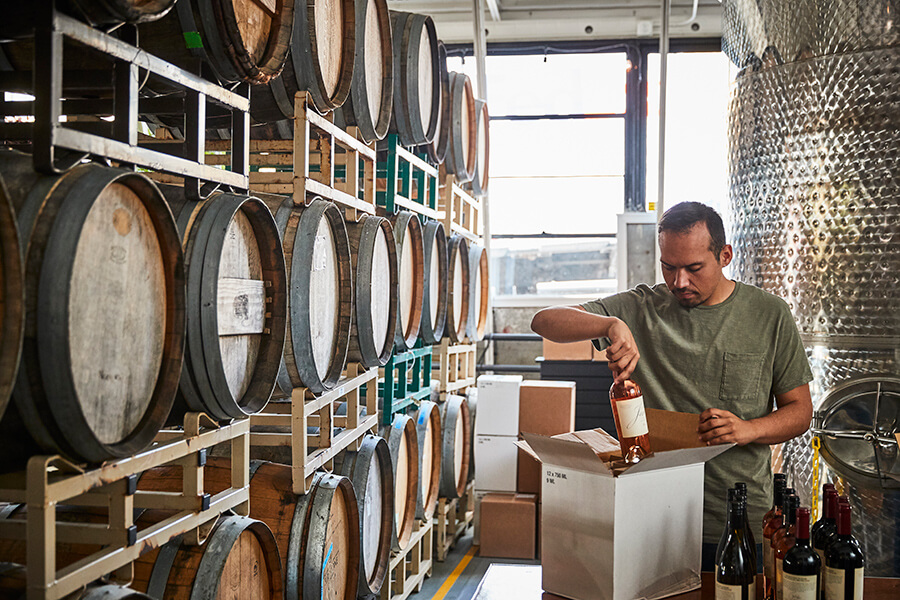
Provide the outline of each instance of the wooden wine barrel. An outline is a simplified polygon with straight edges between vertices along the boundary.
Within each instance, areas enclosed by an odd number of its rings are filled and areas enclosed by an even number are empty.
[[[469,310],[470,295],[469,290],[469,245],[466,239],[459,235],[453,235],[448,244],[448,301],[447,318],[445,333],[455,344],[463,341],[466,335]]]
[[[335,459],[335,470],[351,480],[359,504],[360,538],[360,555],[358,596],[362,598],[377,596],[384,585],[389,566],[394,515],[394,482],[390,451],[386,441],[382,437],[368,435],[363,440],[358,451],[346,451]]]
[[[432,17],[423,15],[390,10],[393,37],[394,77],[393,110],[390,131],[398,134],[401,145],[414,146],[430,143],[434,138],[439,122],[441,95],[440,69],[437,34]]]
[[[415,421],[407,415],[398,414],[393,417],[392,425],[383,427],[381,434],[387,441],[390,450],[394,475],[394,525],[392,529],[392,550],[401,551],[408,547],[416,514],[416,505],[419,492],[418,469],[418,444]]]
[[[355,293],[353,304],[351,333],[348,361],[361,363],[366,368],[385,365],[392,354],[398,319],[399,301],[399,278],[396,243],[390,221],[381,217],[363,216],[360,221],[347,223],[351,256],[352,276]]]
[[[393,55],[391,23],[386,0],[356,0],[355,6],[356,20],[356,47],[350,95],[340,110],[345,124],[357,126],[363,139],[367,142],[383,139],[387,133],[391,119],[394,89]]]
[[[83,590],[66,596],[66,600],[152,600],[149,596],[126,587],[110,584],[95,583],[88,586]],[[26,600],[27,594],[27,574],[25,565],[6,563],[0,563],[0,598],[7,600]]]
[[[6,410],[0,433],[8,449],[2,469],[12,468],[14,450],[26,455],[35,449],[27,435],[46,453],[62,453],[77,462],[98,462],[139,452],[151,442],[166,419],[173,402],[182,365],[185,330],[185,281],[181,248],[172,215],[157,187],[142,174],[90,164],[79,165],[59,177],[36,174],[29,156],[10,150],[0,152],[0,175],[17,216],[22,245],[26,249],[24,279],[26,319],[21,361],[13,394],[16,410]]]
[[[455,176],[459,182],[469,182],[473,177],[476,166],[477,152],[477,131],[475,99],[473,94],[471,82],[466,74],[454,72],[449,72],[450,90],[449,141],[447,156],[445,160],[447,171]]]
[[[270,123],[285,119],[292,119],[294,115],[294,97],[297,92],[309,91],[315,109],[322,113],[333,110],[344,104],[350,94],[354,68],[354,55],[356,48],[356,15],[355,0],[283,0],[287,4],[294,3],[295,22],[290,41],[290,50],[281,77],[270,80],[266,86],[254,87],[251,91],[251,117],[258,123]]]
[[[441,106],[438,116],[438,121],[433,140],[429,143],[420,146],[418,150],[427,154],[430,160],[435,164],[442,164],[446,157],[449,141],[450,107],[450,89],[449,74],[447,66],[447,52],[443,42],[438,41],[438,59],[440,71],[441,91]]]
[[[426,345],[432,345],[440,342],[444,334],[447,316],[449,294],[448,289],[448,246],[443,224],[438,221],[430,221],[423,227],[424,265],[423,294],[423,304],[421,330],[422,339]]]
[[[424,292],[424,248],[421,224],[417,216],[410,211],[402,211],[392,217],[392,221],[398,261],[399,284],[399,300],[398,321],[395,337],[395,346],[401,351],[413,348],[418,337],[422,319]]]
[[[488,257],[484,247],[473,243],[469,248],[469,313],[467,321],[466,333],[469,340],[473,342],[481,341],[484,337],[487,322],[489,307],[489,296]]]
[[[466,390],[466,400],[469,413],[470,429],[471,433],[470,438],[469,470],[467,480],[468,483],[474,481],[475,475],[475,458],[474,448],[477,413],[477,402],[478,392],[477,387],[472,386]]]
[[[24,326],[24,310],[25,298],[23,258],[20,249],[20,241],[16,219],[5,184],[0,179],[0,418],[3,415],[11,395],[21,354]]]
[[[475,100],[476,114],[476,166],[471,183],[474,195],[481,195],[487,192],[489,179],[489,158],[490,148],[489,123],[490,119],[486,102],[481,100]]]
[[[428,521],[433,517],[439,494],[441,474],[442,442],[441,417],[437,404],[427,400],[422,400],[416,415],[416,423],[417,437],[419,444],[418,460],[419,470],[419,492],[417,496],[416,511],[416,519]]]
[[[252,414],[262,409],[272,394],[284,345],[287,304],[285,266],[275,222],[267,206],[256,197],[227,193],[214,193],[206,201],[186,201],[183,188],[163,185],[163,191],[173,208],[184,248],[188,291],[187,325],[188,329],[184,369],[180,384],[179,405],[173,414],[186,410],[206,412],[216,419],[230,419]]]
[[[166,17],[140,27],[140,41],[142,48],[178,66],[189,68],[199,59],[212,69],[213,78],[223,82],[236,82],[241,81],[257,84],[265,83],[277,77],[282,71],[288,52],[295,20],[295,0],[179,0],[174,9]]]
[[[159,548],[145,554],[135,561],[133,587],[149,596],[163,600],[215,600],[219,598],[241,598],[280,599],[284,597],[284,576],[275,537],[265,522],[248,517],[228,516],[221,518],[205,543],[199,546],[185,545],[180,535]]]
[[[280,556],[279,566],[284,575],[284,595],[285,599],[319,598],[323,597],[350,600],[356,597],[359,554],[359,528],[357,500],[350,480],[341,476],[317,473],[309,493],[301,496],[291,494],[292,484],[291,466],[252,460],[250,468],[250,517],[264,523],[272,531]],[[159,467],[145,472],[138,484],[138,490],[176,491],[181,489],[181,470],[177,467]],[[210,458],[204,470],[204,486],[209,493],[217,493],[229,488],[231,479],[230,459],[225,458]],[[235,598],[251,598],[255,596],[240,595]],[[136,565],[135,582],[139,578]]]
[[[295,387],[305,387],[315,394],[320,394],[336,386],[344,367],[350,342],[353,286],[349,240],[342,212],[334,203],[318,198],[312,200],[308,207],[298,206],[287,196],[263,195],[264,199],[275,216],[287,270],[290,290],[288,328],[283,360],[284,367],[278,379],[278,387],[289,396]]]
[[[465,493],[469,472],[470,451],[472,431],[466,399],[457,395],[448,395],[442,406],[442,424],[443,436],[440,493],[441,497],[452,498],[460,497]]]

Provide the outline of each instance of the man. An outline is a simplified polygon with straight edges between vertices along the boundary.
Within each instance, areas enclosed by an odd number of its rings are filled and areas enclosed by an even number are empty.
[[[645,406],[667,410],[700,413],[697,430],[700,441],[710,444],[734,443],[738,445],[707,463],[704,506],[704,571],[712,568],[716,544],[725,525],[725,491],[737,481],[748,482],[750,524],[758,533],[762,517],[772,501],[772,480],[770,446],[803,434],[809,426],[813,411],[808,384],[813,377],[796,327],[786,302],[757,288],[725,278],[723,270],[733,259],[733,250],[726,242],[722,219],[713,209],[700,203],[688,202],[671,207],[657,225],[661,267],[665,283],[651,287],[643,284],[625,292],[579,306],[546,308],[534,315],[532,330],[553,341],[563,343],[591,339],[599,348],[608,347],[609,365],[617,381],[631,378],[642,387]]]

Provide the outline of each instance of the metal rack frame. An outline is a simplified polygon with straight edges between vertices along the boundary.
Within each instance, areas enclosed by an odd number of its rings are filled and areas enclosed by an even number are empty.
[[[384,186],[384,190],[376,192],[377,205],[382,207],[390,214],[394,214],[403,208],[435,220],[441,220],[444,216],[438,209],[438,188],[439,170],[400,145],[398,134],[389,134],[386,141],[385,162],[378,162],[377,176],[379,184]]]
[[[21,72],[0,73],[0,88],[10,91],[30,91],[36,97],[33,103],[0,101],[1,115],[22,115],[22,106],[33,109],[34,123],[0,123],[0,139],[31,139],[35,170],[46,173],[59,173],[76,165],[87,155],[96,155],[128,165],[166,172],[183,177],[188,196],[199,199],[201,182],[208,181],[243,190],[248,189],[249,85],[239,85],[240,92],[230,91],[137,48],[137,30],[133,27],[123,26],[122,31],[132,44],[111,36],[58,12],[53,1],[39,2],[34,38],[33,73]],[[112,123],[80,123],[78,129],[60,121],[64,106],[78,107],[77,99],[64,102],[63,75],[64,39],[79,43],[112,59],[114,63],[112,77]],[[140,70],[162,78],[184,91],[183,107],[186,127],[182,156],[167,153],[152,144],[139,144],[138,135],[139,112],[153,113],[154,99],[139,100]],[[233,132],[230,171],[204,164],[207,99],[231,111]],[[159,112],[171,112],[171,98],[155,103]],[[84,110],[95,112],[104,102],[91,100]]]
[[[402,352],[395,352],[383,368],[384,375],[383,381],[379,382],[379,394],[381,398],[381,424],[390,426],[394,414],[416,404],[421,400],[430,397],[431,391],[431,378],[433,349],[431,345]]]

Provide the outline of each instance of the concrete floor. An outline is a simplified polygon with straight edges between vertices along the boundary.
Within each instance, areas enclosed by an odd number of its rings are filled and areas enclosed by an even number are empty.
[[[474,596],[483,577],[489,566],[494,563],[505,564],[539,564],[539,560],[527,560],[484,558],[474,555],[455,580],[450,588],[446,589],[445,584],[459,564],[467,555],[472,547],[472,529],[458,542],[456,547],[451,551],[444,562],[435,561],[431,577],[425,580],[421,592],[409,596],[410,600],[470,600]]]

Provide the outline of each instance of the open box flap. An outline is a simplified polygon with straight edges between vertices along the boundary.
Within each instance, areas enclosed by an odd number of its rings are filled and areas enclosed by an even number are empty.
[[[515,444],[545,464],[551,464],[586,472],[608,475],[612,474],[606,463],[597,456],[588,445],[579,440],[574,441],[552,438],[535,434],[523,433],[524,443],[519,441]]]
[[[696,448],[687,448],[655,452],[650,456],[643,459],[638,463],[627,468],[621,475],[626,476],[650,471],[694,464],[703,463],[728,450],[737,444],[730,443],[719,445]]]

